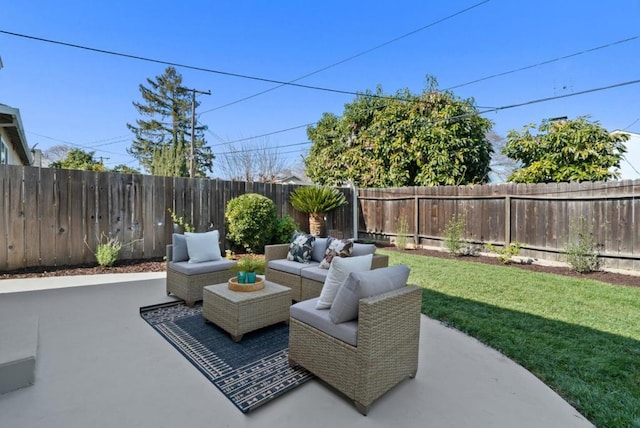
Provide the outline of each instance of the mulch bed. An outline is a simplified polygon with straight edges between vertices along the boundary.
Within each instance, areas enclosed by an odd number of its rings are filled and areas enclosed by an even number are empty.
[[[36,267],[0,273],[0,279],[27,278],[36,278],[56,276],[85,275],[114,273],[162,272],[166,270],[164,260],[160,258],[148,260],[120,260],[116,262],[115,266],[106,268],[94,265],[64,266],[54,267]],[[640,276],[628,275],[604,271],[581,274],[574,271],[567,267],[548,266],[535,263],[529,264],[512,263],[510,267],[517,269],[524,269],[533,271],[550,273],[578,278],[586,278],[601,281],[607,283],[627,286],[640,287]],[[504,265],[497,258],[484,256],[455,257],[445,252],[426,249],[408,249],[403,251],[410,254],[466,261],[474,263],[482,263],[494,265]],[[385,247],[386,250],[401,251],[394,247]]]

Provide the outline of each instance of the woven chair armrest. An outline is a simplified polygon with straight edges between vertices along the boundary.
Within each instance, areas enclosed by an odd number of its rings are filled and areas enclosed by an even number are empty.
[[[272,260],[286,259],[288,252],[289,248],[289,244],[275,244],[271,245],[265,245],[265,261],[267,264]]]
[[[414,285],[409,285],[405,287],[360,300],[358,324],[358,348],[365,350],[364,354],[367,355],[366,349],[390,349],[409,340],[417,340],[419,334],[422,297],[422,288]],[[374,356],[379,350],[369,354]]]
[[[388,255],[378,254],[374,254],[373,256],[371,270],[381,268],[388,267],[389,260],[389,256]]]

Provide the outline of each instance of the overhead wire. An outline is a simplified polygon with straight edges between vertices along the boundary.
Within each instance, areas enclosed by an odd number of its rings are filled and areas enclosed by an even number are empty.
[[[639,39],[640,35],[636,35],[610,43],[555,58],[518,68],[473,80],[446,88],[444,91],[466,86],[483,81],[510,74],[530,69],[544,65],[600,50]],[[318,122],[317,121],[291,127],[237,140],[232,141],[219,144],[217,146],[232,144],[233,143],[276,134],[314,125]],[[640,119],[639,118],[624,129],[626,130],[637,123]],[[384,107],[383,106],[373,107],[373,110]]]
[[[329,65],[308,73],[284,83],[279,84],[273,87],[259,92],[227,103],[200,113],[203,114],[225,108],[270,92],[299,81],[355,59],[410,36],[458,16],[489,2],[491,0],[484,0],[445,17],[437,20],[412,31],[403,34],[385,42],[377,45],[373,47],[352,55]]]

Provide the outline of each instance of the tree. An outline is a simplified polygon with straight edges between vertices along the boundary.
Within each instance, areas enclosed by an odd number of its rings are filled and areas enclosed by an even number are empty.
[[[414,95],[407,89],[398,92],[392,97],[385,96],[380,86],[374,95],[369,91],[356,97],[354,101],[346,105],[342,117],[326,112],[315,126],[308,127],[307,133],[312,145],[309,156],[305,158],[306,174],[316,183],[334,185],[352,181],[355,185],[363,187],[375,187],[485,183],[488,179],[489,165],[492,148],[485,135],[491,127],[491,122],[479,116],[472,99],[458,99],[450,91],[439,92],[434,78],[428,78],[428,87],[419,95]]]
[[[620,167],[620,162],[626,150],[624,143],[628,138],[628,134],[611,134],[596,122],[589,122],[587,117],[583,116],[573,120],[553,121],[543,120],[537,129],[537,134],[530,131],[536,128],[535,124],[526,125],[520,132],[513,130],[509,131],[506,145],[502,152],[507,156],[521,163],[522,167],[518,169],[509,177],[509,181],[524,183],[587,181],[604,181],[621,176],[615,169]]]
[[[127,124],[128,128],[134,133],[135,139],[127,151],[139,161],[140,165],[149,173],[154,174],[158,171],[172,171],[172,175],[188,176],[190,151],[185,150],[191,143],[191,97],[189,93],[182,85],[182,76],[172,67],[168,67],[163,75],[156,76],[155,80],[147,79],[148,88],[141,84],[139,88],[144,103],[132,102],[139,114],[151,118],[148,120],[140,119],[136,121],[137,126]],[[197,125],[195,129],[194,160],[196,176],[205,177],[207,171],[211,173],[214,157],[211,148],[207,146],[204,137],[204,132],[208,127]],[[165,156],[165,161],[160,162],[154,158],[158,156]],[[164,165],[166,160],[171,166]],[[200,104],[196,101],[196,107]]]
[[[73,147],[68,145],[54,145],[49,148],[43,152],[43,157],[49,160],[51,163],[60,161],[65,158],[70,151],[73,150]]]
[[[222,154],[222,158],[219,165],[225,177],[234,180],[240,180],[248,182],[273,182],[282,176],[285,170],[285,159],[280,155],[277,147],[273,147],[266,138],[259,140],[255,140],[243,143],[238,148],[234,145],[229,146],[226,152]]]
[[[51,164],[51,168],[56,168],[80,170],[86,170],[102,172],[107,171],[101,159],[99,162],[94,157],[95,152],[87,152],[80,149],[73,149],[68,152],[64,158]]]
[[[140,172],[138,169],[130,167],[125,164],[118,164],[111,169],[112,172],[117,172],[125,174],[140,174]]]

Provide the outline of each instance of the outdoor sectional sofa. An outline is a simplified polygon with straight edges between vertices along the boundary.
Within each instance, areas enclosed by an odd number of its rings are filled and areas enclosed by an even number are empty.
[[[314,244],[311,260],[305,263],[287,260],[287,256],[289,249],[289,244],[278,244],[265,246],[265,257],[266,267],[265,274],[267,280],[292,288],[292,300],[297,301],[306,300],[320,296],[328,270],[318,267],[324,256],[327,238],[317,238]],[[375,253],[376,248],[374,244],[368,244],[354,243],[351,256],[360,256],[373,253],[372,269],[387,267],[389,260],[388,256]]]

